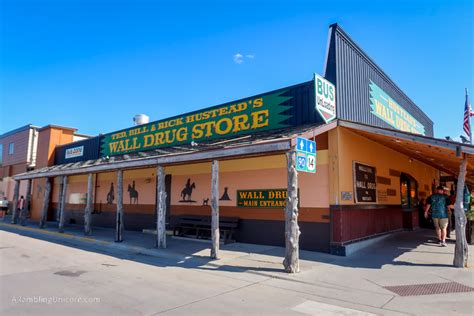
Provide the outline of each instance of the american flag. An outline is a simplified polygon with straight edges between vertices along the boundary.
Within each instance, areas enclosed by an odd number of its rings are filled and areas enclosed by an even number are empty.
[[[466,97],[464,115],[464,123],[463,125],[464,131],[469,138],[472,144],[472,140],[470,118],[472,116],[474,116],[474,111],[471,109],[470,102],[467,90],[466,88]]]

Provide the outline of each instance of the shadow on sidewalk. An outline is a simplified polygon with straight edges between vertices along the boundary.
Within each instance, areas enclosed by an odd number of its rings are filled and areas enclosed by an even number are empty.
[[[66,226],[66,233],[75,235],[73,239],[69,239],[66,235],[58,236],[54,223],[49,223],[49,227],[45,232],[51,232],[53,235],[33,230],[38,227],[30,223],[29,228],[35,228],[29,231],[14,227],[2,227],[3,230],[65,246],[115,257],[124,260],[131,260],[141,263],[161,267],[176,267],[229,272],[247,272],[265,275],[279,273],[285,275],[282,263],[284,255],[284,248],[280,247],[236,243],[221,246],[221,260],[212,260],[209,256],[211,246],[207,243],[167,238],[168,249],[155,249],[155,236],[132,231],[124,231],[124,243],[114,243],[115,231],[109,228],[103,228],[93,227],[93,236],[83,236],[82,226],[72,225]],[[432,230],[419,230],[417,231],[396,233],[391,236],[348,257],[343,257],[322,253],[300,250],[301,267],[322,263],[344,267],[375,269],[380,269],[385,265],[415,267],[451,267],[449,255],[453,256],[452,252],[435,244]],[[81,237],[95,239],[97,243],[81,241]],[[130,246],[132,250],[118,249],[120,245]],[[241,259],[240,265],[236,263],[236,259]],[[428,261],[422,257],[429,257]]]
[[[421,229],[413,231],[407,231],[396,233],[377,243],[359,251],[349,257],[344,257],[333,263],[341,266],[359,268],[380,269],[385,265],[415,267],[413,266],[426,267],[453,267],[452,262],[454,251],[451,246],[447,248],[439,245],[433,231],[428,229]],[[449,243],[456,243],[454,241]]]
[[[8,227],[4,226],[0,227],[1,230],[36,239],[80,250],[101,254],[123,260],[127,260],[158,267],[171,267],[212,271],[220,271],[241,273],[245,272],[269,276],[268,273],[286,275],[281,264],[281,268],[260,266],[258,264],[252,265],[235,265],[229,264],[235,259],[258,253],[271,247],[265,246],[241,244],[237,243],[226,245],[221,245],[221,254],[233,248],[243,252],[229,255],[221,255],[221,260],[214,260],[209,257],[211,246],[207,243],[184,240],[174,240],[169,235],[167,239],[168,249],[155,249],[155,236],[133,231],[124,231],[124,242],[114,243],[115,230],[94,227],[92,236],[82,236],[82,227],[71,225],[65,226],[65,235],[58,235],[55,223],[50,222],[45,230],[37,231],[37,226],[27,225],[29,226]],[[79,240],[82,238],[95,239],[97,243]],[[129,250],[117,248],[117,246],[133,247]],[[245,252],[245,248],[256,251],[251,253]],[[146,253],[151,250],[154,254]],[[70,239],[71,233],[75,237]]]

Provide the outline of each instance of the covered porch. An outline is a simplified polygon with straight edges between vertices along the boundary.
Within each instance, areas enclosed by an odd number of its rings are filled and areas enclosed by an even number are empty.
[[[376,178],[377,188],[377,203],[354,203],[350,204],[342,200],[331,207],[332,231],[331,241],[333,252],[347,254],[359,248],[358,244],[366,244],[368,239],[403,230],[415,230],[420,228],[420,218],[424,217],[422,211],[420,215],[420,203],[434,193],[436,186],[440,185],[440,172],[451,175],[456,180],[460,175],[464,181],[463,166],[465,166],[465,182],[471,189],[474,182],[474,146],[435,138],[361,124],[347,121],[339,120],[337,125],[340,130],[334,138],[339,147],[338,153],[341,158],[335,168],[339,171],[339,191],[345,191],[348,187],[352,190],[354,184],[350,180],[350,186],[344,184],[343,178],[353,177],[347,170],[352,170],[352,161],[362,161],[377,168]]]
[[[154,181],[156,185],[154,209],[155,216],[154,235],[147,235],[146,241],[153,240],[153,247],[162,248],[167,248],[170,239],[166,237],[166,220],[169,209],[165,184],[166,169],[173,167],[199,163],[208,163],[210,167],[208,171],[211,175],[209,184],[212,195],[208,201],[211,210],[209,214],[211,218],[211,234],[210,259],[219,259],[220,242],[219,205],[219,170],[220,162],[224,162],[230,159],[242,158],[263,157],[270,155],[280,155],[288,157],[287,174],[296,174],[294,154],[292,150],[296,135],[308,129],[294,130],[290,132],[285,132],[263,134],[242,137],[230,140],[210,142],[155,150],[151,152],[142,152],[102,158],[94,161],[88,161],[48,167],[15,176],[17,193],[21,181],[26,179],[28,187],[26,199],[28,208],[32,198],[32,180],[38,180],[45,181],[45,189],[43,195],[41,213],[38,224],[40,228],[46,228],[53,190],[52,186],[53,180],[60,186],[56,189],[57,201],[58,233],[64,233],[72,227],[78,227],[66,222],[67,200],[71,178],[79,175],[87,177],[87,190],[85,196],[86,203],[83,212],[84,220],[83,233],[87,236],[96,235],[96,228],[92,227],[91,218],[94,211],[95,182],[94,175],[100,173],[115,173],[115,221],[114,242],[121,242],[134,235],[124,231],[128,220],[124,210],[124,174],[129,171],[147,168],[154,168],[156,177]],[[14,210],[11,222],[26,225],[26,212],[19,213]],[[296,193],[295,183],[289,182],[287,191]],[[290,237],[283,229],[281,233],[283,239]],[[296,224],[297,215],[287,217]],[[297,245],[287,247],[292,251],[298,251]],[[292,203],[298,203],[295,198]],[[18,193],[14,199],[18,200]]]

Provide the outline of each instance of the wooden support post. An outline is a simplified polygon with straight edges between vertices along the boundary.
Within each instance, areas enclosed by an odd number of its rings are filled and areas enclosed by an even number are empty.
[[[210,257],[213,259],[219,259],[219,244],[220,240],[219,223],[219,205],[218,203],[219,199],[218,176],[219,175],[218,168],[218,161],[213,159],[212,164],[212,168],[211,191],[211,207],[212,211],[211,224],[211,230],[212,242],[211,253]]]
[[[157,241],[156,246],[159,248],[166,248],[166,232],[165,221],[167,209],[166,208],[166,203],[167,195],[165,187],[165,172],[163,166],[157,166],[157,180],[156,178],[157,185],[157,191],[156,189],[157,195],[156,205],[157,223]]]
[[[285,217],[285,257],[283,264],[286,272],[291,273],[297,273],[300,271],[299,262],[299,240],[300,232],[298,224],[298,180],[296,166],[296,155],[295,151],[287,152],[288,176],[288,183],[286,204]]]
[[[68,176],[63,176],[62,181],[62,190],[60,203],[59,218],[59,222],[58,229],[59,227],[59,232],[62,233],[64,232],[65,216],[65,208],[67,193],[68,180]]]
[[[59,176],[61,177],[58,177],[59,188],[58,193],[58,207],[55,214],[55,220],[59,222],[60,216],[61,203],[62,199],[63,192],[62,187],[63,189],[63,176]],[[54,185],[54,180],[53,183]]]
[[[42,212],[40,220],[39,225],[40,228],[44,228],[46,225],[47,219],[47,215],[49,207],[51,187],[51,183],[49,178],[46,178],[46,182],[45,187],[43,205]]]
[[[453,263],[454,266],[462,268],[467,267],[468,255],[468,246],[466,238],[466,223],[467,221],[464,209],[464,195],[465,181],[467,165],[467,158],[464,158],[460,166],[460,169],[457,181],[457,191],[455,205],[455,227],[456,238],[455,251]]]
[[[115,241],[118,242],[122,242],[123,240],[123,230],[124,226],[123,221],[123,212],[124,214],[123,207],[123,170],[121,169],[117,171],[117,199],[116,228],[116,236]]]
[[[18,221],[18,203],[20,186],[20,182],[19,180],[15,180],[14,195],[13,194],[12,208],[11,206],[12,212],[12,217],[11,222],[12,224],[16,224]]]
[[[22,226],[26,226],[26,223],[29,210],[31,203],[31,197],[32,183],[32,179],[28,179],[27,182],[27,187],[25,199],[25,203],[23,208],[20,213],[20,223]]]
[[[90,173],[88,175],[86,205],[84,212],[84,231],[85,235],[91,235],[91,216],[93,208],[93,175],[94,174]]]

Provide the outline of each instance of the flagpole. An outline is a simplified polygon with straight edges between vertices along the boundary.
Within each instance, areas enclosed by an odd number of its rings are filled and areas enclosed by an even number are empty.
[[[469,89],[465,88],[466,98],[466,102],[468,103],[467,107],[468,106],[469,113],[468,114],[468,122],[470,131],[469,140],[469,141],[472,146],[472,137],[471,120],[471,113],[472,111],[470,101],[468,95],[468,90]]]

